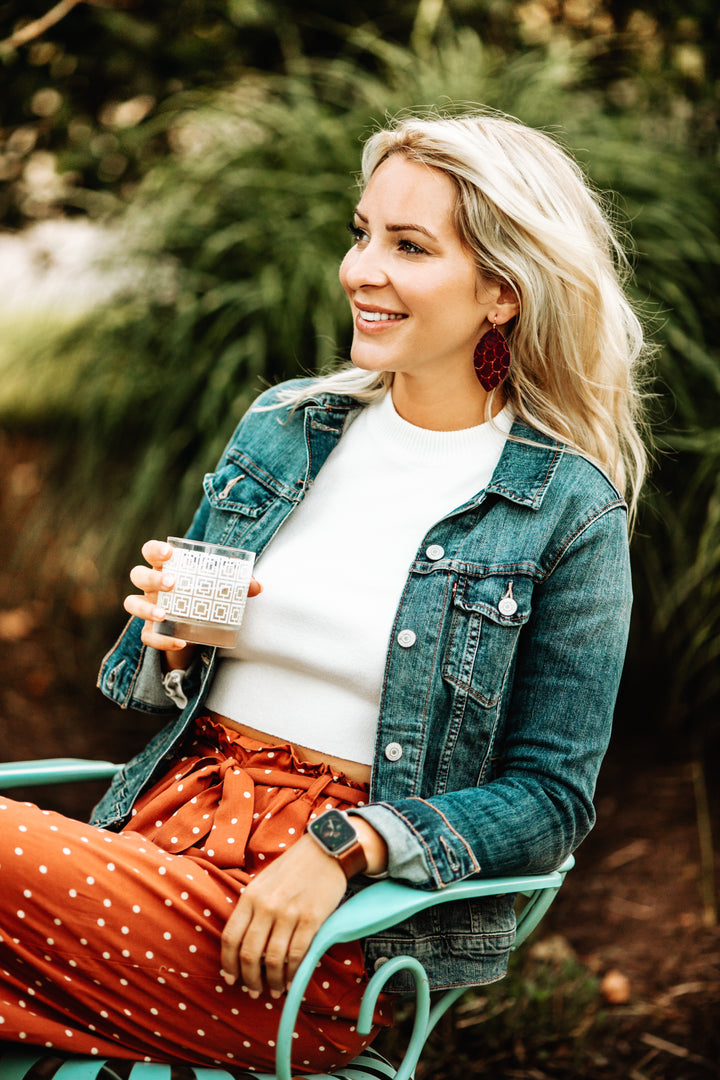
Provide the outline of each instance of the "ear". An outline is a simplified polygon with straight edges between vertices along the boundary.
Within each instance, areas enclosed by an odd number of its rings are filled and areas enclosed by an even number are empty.
[[[520,308],[519,298],[513,288],[506,284],[501,284],[499,294],[493,311],[488,314],[488,319],[498,325],[502,325],[510,321],[518,315]]]

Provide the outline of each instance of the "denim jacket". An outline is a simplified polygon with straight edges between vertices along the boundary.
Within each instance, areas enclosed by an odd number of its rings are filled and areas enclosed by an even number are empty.
[[[436,524],[422,538],[405,583],[388,646],[368,806],[358,810],[388,841],[390,876],[430,891],[467,876],[549,872],[577,847],[594,824],[593,793],[608,739],[626,645],[631,599],[626,512],[623,500],[605,475],[588,460],[516,420],[490,484]],[[313,482],[359,402],[349,397],[322,392],[301,407],[261,408],[277,404],[277,390],[269,390],[244,417],[214,472],[205,477],[203,498],[188,536],[262,552]],[[95,824],[122,828],[138,795],[171,760],[193,719],[200,714],[216,661],[216,650],[204,647],[185,680],[186,707],[180,711],[162,689],[159,653],[140,644],[141,621],[132,618],[100,669],[99,687],[123,707],[136,707],[168,723],[120,773],[94,811]],[[364,942],[370,971],[391,956],[410,951],[426,965],[434,987],[489,981],[502,977],[514,934],[513,897],[445,904]]]

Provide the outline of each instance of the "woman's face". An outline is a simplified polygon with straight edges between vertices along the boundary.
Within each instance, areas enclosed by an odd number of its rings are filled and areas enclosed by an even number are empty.
[[[473,374],[472,361],[475,344],[490,327],[488,312],[496,313],[500,288],[481,282],[472,258],[458,237],[452,219],[456,193],[455,185],[443,171],[410,161],[403,154],[394,154],[379,166],[371,178],[354,216],[355,243],[341,264],[340,280],[349,298],[354,319],[354,334],[351,352],[352,362],[361,369],[392,372],[413,380],[449,380],[456,374],[463,380]]]

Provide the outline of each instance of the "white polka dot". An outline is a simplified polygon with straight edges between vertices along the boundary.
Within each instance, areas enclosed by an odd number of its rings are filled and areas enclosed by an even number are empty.
[[[32,893],[29,889],[25,889],[23,893],[24,896],[28,899],[32,897]]]
[[[137,905],[133,905],[132,909],[134,913],[139,913],[141,912],[141,908]]]
[[[97,925],[101,927],[105,927],[105,920],[101,918],[100,917],[97,921]]]
[[[45,874],[48,872],[48,868],[44,865],[39,865],[38,869],[40,873]]]
[[[25,832],[27,832],[27,826],[25,825],[19,825],[18,827],[18,831]]]
[[[89,876],[85,879],[88,885],[92,885],[96,882],[93,876]]]
[[[163,938],[166,940],[171,940],[172,935],[168,932],[167,931],[163,933]]]
[[[294,827],[292,827],[288,829],[288,833],[291,835],[294,835],[296,831]]]
[[[187,1010],[187,1005],[184,1003],[178,1003],[178,1008],[183,1011]]]
[[[65,846],[62,850],[63,854],[67,855],[71,855],[72,853],[71,849]]]
[[[107,868],[109,872],[110,870],[111,872],[115,870],[115,864],[111,862],[107,864]]]
[[[160,875],[164,875],[168,872],[166,868],[162,866],[158,868],[158,872]]]
[[[197,952],[197,947],[194,945],[190,945],[189,947],[189,951],[193,953],[196,952]]]
[[[149,951],[146,951],[145,955],[147,959],[152,959],[154,958],[154,954],[152,951],[148,950]]]
[[[14,848],[14,853],[19,856],[22,856],[24,853],[22,848],[18,847]]]
[[[70,889],[68,892],[69,896],[73,897],[73,898],[77,897],[77,891],[74,889]]]
[[[103,905],[108,908],[112,906],[112,903],[110,899],[107,898],[103,900]]]

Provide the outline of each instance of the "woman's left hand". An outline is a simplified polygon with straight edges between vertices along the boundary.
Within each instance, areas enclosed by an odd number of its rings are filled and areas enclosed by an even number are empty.
[[[232,985],[239,975],[253,997],[263,990],[263,967],[268,986],[273,996],[279,997],[288,987],[316,932],[324,921],[339,904],[347,888],[347,880],[339,863],[319,847],[311,837],[305,835],[271,863],[246,886],[223,932],[221,955],[223,977]]]

